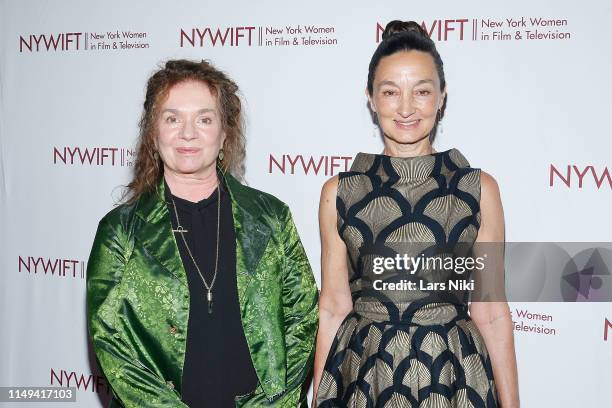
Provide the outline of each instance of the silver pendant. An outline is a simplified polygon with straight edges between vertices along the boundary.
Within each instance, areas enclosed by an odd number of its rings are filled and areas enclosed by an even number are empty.
[[[207,295],[208,309],[208,313],[211,314],[212,314],[213,300],[212,290],[208,290]]]

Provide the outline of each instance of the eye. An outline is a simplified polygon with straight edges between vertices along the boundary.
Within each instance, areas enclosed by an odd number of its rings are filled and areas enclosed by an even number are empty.
[[[209,117],[202,117],[199,119],[199,123],[208,125],[212,123],[212,119]]]
[[[387,89],[388,90],[383,90],[382,93],[383,96],[392,96],[396,94],[396,91]]]
[[[168,116],[165,118],[165,122],[169,124],[173,124],[177,122],[179,120],[174,116]]]
[[[431,93],[431,91],[426,89],[421,89],[423,90],[417,90],[416,92],[418,96],[429,96]]]

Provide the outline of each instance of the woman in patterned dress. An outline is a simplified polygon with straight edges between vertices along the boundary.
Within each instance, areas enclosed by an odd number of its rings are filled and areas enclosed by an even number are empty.
[[[358,153],[349,171],[327,180],[322,190],[319,214],[322,246],[322,285],[314,380],[314,407],[519,407],[518,382],[510,311],[504,296],[469,303],[465,298],[452,297],[445,292],[433,299],[427,291],[379,291],[375,279],[380,276],[370,274],[377,254],[382,250],[393,256],[402,245],[412,244],[422,249],[423,242],[455,250],[460,244],[473,249],[476,243],[497,243],[500,248],[504,241],[504,220],[498,185],[492,176],[471,166],[457,148],[436,153],[431,145],[446,105],[446,87],[442,61],[433,42],[417,23],[394,21],[386,26],[383,37],[370,62],[366,95],[373,115],[382,132],[385,147],[382,154]],[[398,282],[403,275],[396,270],[385,282]],[[432,271],[422,270],[415,276],[426,277]],[[410,256],[422,255],[421,249],[410,252]]]

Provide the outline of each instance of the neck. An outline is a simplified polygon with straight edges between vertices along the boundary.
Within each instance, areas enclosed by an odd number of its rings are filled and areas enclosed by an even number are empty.
[[[213,165],[211,170],[199,175],[177,173],[167,168],[164,169],[164,178],[172,194],[177,197],[193,202],[198,202],[210,196],[219,184],[216,169]]]
[[[386,138],[383,153],[385,155],[396,157],[414,157],[432,154],[434,150],[430,142],[428,137],[427,137],[418,142],[407,144],[402,144]]]

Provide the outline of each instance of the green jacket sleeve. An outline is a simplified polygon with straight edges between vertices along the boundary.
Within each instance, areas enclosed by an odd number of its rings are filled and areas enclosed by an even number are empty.
[[[104,218],[99,224],[87,268],[87,312],[88,326],[97,360],[113,391],[114,397],[125,407],[142,407],[146,406],[165,407],[187,407],[172,386],[137,358],[136,345],[137,339],[128,336],[121,329],[122,298],[121,291],[121,277],[129,258],[131,248],[128,237],[119,222],[112,223]]]
[[[285,330],[285,344],[287,355],[287,395],[282,399],[291,401],[291,406],[296,406],[299,401],[305,399],[301,393],[303,384],[311,370],[313,362],[315,341],[318,324],[318,289],[307,257],[291,215],[289,209],[285,207],[282,216],[281,223],[284,253],[282,303],[284,312]]]

